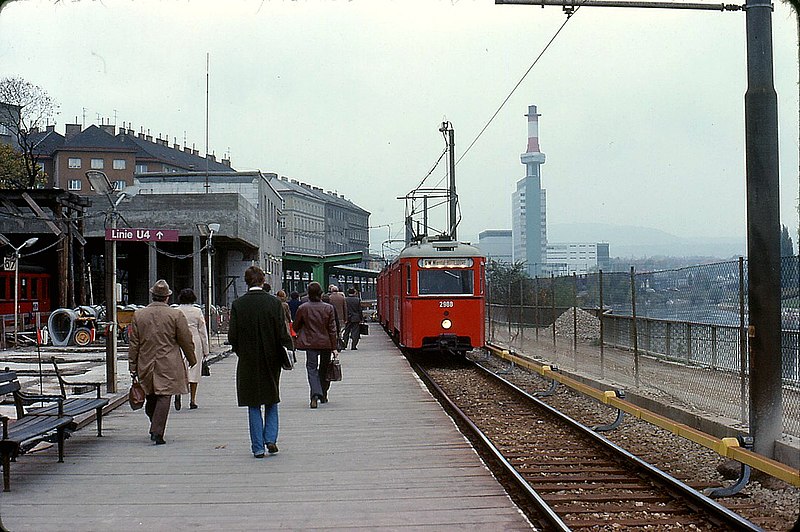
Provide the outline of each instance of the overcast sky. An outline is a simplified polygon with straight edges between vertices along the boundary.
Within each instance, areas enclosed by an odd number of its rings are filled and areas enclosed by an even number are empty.
[[[453,124],[459,158],[567,18],[559,7],[495,6],[491,0],[216,1],[186,0],[21,1],[4,2],[0,17],[0,77],[20,76],[46,89],[61,105],[56,129],[63,134],[64,123],[116,123],[205,149],[206,127],[206,53],[210,54],[209,148],[218,158],[229,153],[235,169],[273,172],[341,193],[371,213],[371,226],[393,225],[372,230],[372,248],[379,252],[382,239],[401,237],[405,203],[399,199],[419,184],[444,149],[444,140],[438,130],[443,119]],[[526,106],[536,104],[540,113],[540,145],[548,160],[542,170],[549,224],[583,222],[653,227],[680,236],[744,237],[745,225],[744,93],[746,89],[745,16],[742,12],[583,8],[571,19],[456,170],[462,220],[458,237],[475,240],[482,229],[511,229],[511,194],[525,170],[518,159],[527,142]],[[798,190],[798,81],[796,20],[787,5],[777,0],[772,18],[780,125],[781,219],[796,237]],[[432,188],[445,177],[445,159],[425,184]]]

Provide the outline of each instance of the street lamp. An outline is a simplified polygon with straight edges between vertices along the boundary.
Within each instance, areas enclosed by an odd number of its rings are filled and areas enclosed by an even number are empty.
[[[210,337],[212,333],[211,318],[212,292],[212,262],[213,246],[212,241],[214,232],[219,232],[220,224],[216,223],[198,223],[196,225],[200,235],[207,237],[207,241],[206,245],[207,249],[208,290],[206,305],[206,319],[209,336]]]
[[[15,275],[14,296],[14,342],[15,348],[18,344],[18,324],[19,302],[19,270],[20,250],[34,244],[39,240],[36,236],[28,239],[19,246],[14,246],[5,236],[1,235],[0,242],[8,245],[14,249],[14,271]]]
[[[117,307],[116,294],[117,274],[116,261],[117,263],[116,240],[107,240],[105,256],[106,282],[105,286],[107,331],[106,338],[106,360],[107,392],[116,394],[117,388],[116,368],[117,356]],[[112,199],[115,189],[104,172],[96,170],[90,170],[85,173],[92,190],[106,196],[111,206],[110,225],[113,233],[116,228],[117,218],[117,207],[127,193],[121,192],[116,200]]]

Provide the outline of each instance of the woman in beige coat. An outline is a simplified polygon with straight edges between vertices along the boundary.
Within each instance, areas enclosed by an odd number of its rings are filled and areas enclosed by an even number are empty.
[[[197,392],[198,384],[201,378],[202,363],[209,354],[209,339],[205,320],[201,309],[193,304],[198,300],[192,288],[185,288],[178,295],[178,309],[182,311],[187,320],[195,348],[194,352],[198,363],[190,367],[186,360],[190,393],[190,409],[197,409]],[[180,394],[175,396],[175,406],[178,411],[181,407]]]

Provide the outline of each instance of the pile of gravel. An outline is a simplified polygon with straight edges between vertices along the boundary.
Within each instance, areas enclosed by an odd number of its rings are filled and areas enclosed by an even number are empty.
[[[561,337],[572,338],[576,330],[578,339],[588,341],[599,340],[600,336],[600,320],[590,313],[578,308],[572,307],[564,312],[555,321],[556,335]]]

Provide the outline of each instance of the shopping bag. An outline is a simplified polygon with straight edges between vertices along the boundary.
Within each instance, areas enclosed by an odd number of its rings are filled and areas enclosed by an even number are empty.
[[[144,404],[145,400],[145,392],[139,381],[137,376],[134,376],[132,384],[129,391],[129,402],[132,409],[135,410],[141,409]]]
[[[369,335],[369,331],[368,324],[364,323],[360,323],[359,326],[359,334],[363,336],[364,335]]]

